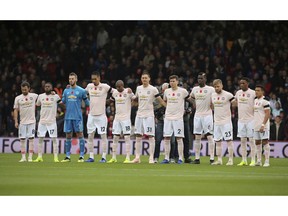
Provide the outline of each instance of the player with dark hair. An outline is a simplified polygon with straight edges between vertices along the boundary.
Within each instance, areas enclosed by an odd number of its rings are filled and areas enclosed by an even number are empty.
[[[256,145],[257,153],[257,161],[254,166],[262,166],[262,146],[263,144],[265,160],[263,167],[269,167],[270,165],[269,161],[270,155],[270,147],[269,142],[270,130],[269,132],[270,124],[270,105],[269,101],[265,99],[264,94],[265,91],[263,86],[261,85],[256,85],[255,90],[256,97],[254,103],[254,137]]]
[[[206,85],[207,78],[205,72],[200,72],[198,75],[198,84],[200,85],[193,88],[190,94],[190,98],[192,98],[192,102],[195,104],[196,110],[194,118],[194,124],[193,122],[194,127],[193,132],[195,136],[194,146],[195,156],[195,160],[190,163],[194,164],[200,164],[200,158],[201,140],[202,134],[207,136],[208,143],[208,147],[210,158],[210,163],[214,163],[215,146],[213,138],[213,116],[211,107],[212,103],[211,95],[215,92],[213,87]]]
[[[20,139],[20,146],[22,157],[20,161],[18,162],[23,162],[27,161],[26,158],[26,148],[25,141],[27,137],[29,141],[29,151],[28,162],[33,162],[32,158],[34,150],[35,125],[36,124],[35,111],[35,105],[38,95],[34,93],[30,93],[30,85],[28,82],[24,81],[21,85],[21,90],[22,94],[16,97],[14,103],[14,116],[15,126],[18,130],[18,135]],[[18,122],[18,115],[20,115],[20,125]]]
[[[78,79],[76,74],[73,72],[69,74],[69,84],[70,86],[65,89],[62,96],[62,102],[66,105],[66,109],[64,125],[64,131],[66,134],[65,148],[66,150],[66,157],[60,162],[70,162],[71,146],[73,132],[75,132],[79,140],[80,150],[80,156],[77,162],[84,162],[84,158],[85,142],[83,132],[83,119],[81,105],[83,100],[86,106],[89,106],[89,101],[85,90],[76,84]]]
[[[109,93],[112,92],[112,88],[107,84],[101,82],[101,78],[99,72],[93,72],[91,76],[91,80],[92,82],[87,85],[86,90],[88,92],[90,100],[90,111],[88,115],[87,125],[88,139],[88,145],[89,159],[84,162],[94,162],[94,147],[93,142],[96,130],[101,137],[102,152],[102,156],[99,162],[102,163],[106,163],[107,147],[108,143],[107,138],[107,126],[108,122],[106,114],[106,100]]]
[[[256,148],[255,142],[253,138],[254,120],[253,122],[254,114],[254,107],[255,91],[249,88],[249,79],[245,77],[244,77],[240,79],[240,87],[241,89],[236,92],[235,97],[236,101],[235,101],[238,107],[238,131],[237,136],[240,138],[241,142],[241,147],[242,161],[237,165],[239,166],[243,166],[248,165],[247,160],[247,139],[249,139],[249,143],[251,150],[251,161],[250,165],[251,165],[255,164]]]
[[[40,111],[40,118],[38,126],[38,130],[37,134],[39,138],[38,145],[38,155],[37,159],[32,162],[43,162],[42,153],[43,144],[43,140],[48,130],[49,137],[53,138],[52,139],[53,144],[54,162],[59,162],[58,157],[58,151],[57,130],[56,116],[57,110],[57,105],[61,100],[58,94],[51,94],[53,87],[51,83],[46,81],[45,85],[44,90],[45,88],[45,93],[39,95],[36,104],[41,110]]]

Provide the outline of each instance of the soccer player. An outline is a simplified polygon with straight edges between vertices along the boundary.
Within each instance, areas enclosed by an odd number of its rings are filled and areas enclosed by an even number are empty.
[[[66,106],[65,118],[64,123],[64,131],[66,134],[65,148],[66,150],[66,156],[61,162],[71,162],[70,156],[71,152],[71,144],[73,132],[75,132],[79,140],[80,152],[80,156],[77,162],[84,162],[84,158],[85,142],[83,134],[83,119],[81,105],[83,100],[86,106],[89,106],[89,101],[85,90],[79,86],[77,86],[77,74],[72,71],[69,75],[69,82],[70,86],[64,90],[62,97],[62,101]]]
[[[222,165],[222,139],[227,140],[228,149],[228,153],[229,159],[226,165],[233,165],[233,129],[231,117],[231,103],[234,99],[234,96],[230,93],[224,90],[223,89],[223,85],[221,79],[214,79],[213,84],[215,91],[212,95],[212,102],[214,109],[214,139],[216,142],[216,155],[218,156],[218,160],[212,163],[212,165]]]
[[[264,148],[265,161],[263,167],[268,167],[270,166],[269,161],[270,156],[270,152],[269,137],[270,133],[269,129],[270,125],[270,105],[269,101],[265,99],[264,94],[264,87],[260,85],[256,85],[255,90],[256,98],[254,102],[254,138],[256,143],[257,153],[257,161],[255,165],[256,166],[262,166],[262,159],[261,161],[262,153],[262,144]],[[251,166],[255,166],[252,163]]]
[[[246,166],[248,165],[247,160],[247,139],[249,139],[249,143],[251,150],[251,161],[250,165],[255,165],[256,146],[253,137],[253,132],[254,124],[253,120],[254,116],[254,107],[255,91],[251,89],[248,87],[249,83],[249,79],[245,77],[244,77],[240,79],[240,87],[241,89],[236,92],[235,97],[237,103],[238,109],[238,130],[237,137],[239,137],[241,141],[241,147],[242,161],[236,166]]]
[[[169,163],[170,147],[170,140],[173,132],[176,138],[178,146],[178,152],[179,158],[177,162],[179,164],[183,164],[183,152],[184,144],[183,146],[184,129],[184,125],[183,116],[185,111],[184,108],[185,99],[189,98],[189,94],[187,90],[183,88],[178,86],[179,80],[178,75],[172,75],[169,77],[169,81],[171,88],[166,89],[164,92],[164,100],[167,103],[166,108],[164,120],[164,129],[163,133],[164,139],[165,159],[160,163],[165,164]]]
[[[196,108],[194,119],[194,124],[193,122],[194,127],[193,132],[195,136],[194,146],[195,156],[195,160],[190,163],[195,164],[200,164],[200,160],[201,138],[202,134],[206,134],[208,142],[208,147],[210,158],[210,164],[214,162],[215,144],[213,138],[213,116],[211,107],[212,105],[212,101],[211,96],[215,91],[213,87],[206,85],[207,78],[205,72],[200,72],[198,75],[198,82],[199,86],[194,87],[190,93],[190,97],[194,103]]]
[[[134,98],[138,98],[138,109],[135,120],[135,133],[136,135],[135,158],[130,162],[135,163],[140,163],[141,145],[141,140],[144,133],[149,137],[149,155],[150,153],[149,159],[149,163],[155,163],[153,158],[155,149],[155,124],[154,113],[153,102],[155,98],[164,106],[166,106],[166,104],[161,97],[157,88],[149,84],[150,82],[150,75],[147,71],[143,71],[141,78],[142,85],[141,85],[136,88],[136,92]]]
[[[134,95],[131,90],[132,89],[124,88],[124,83],[122,80],[118,80],[115,85],[117,90],[113,90],[112,97],[112,98],[115,102],[115,117],[113,123],[112,131],[113,135],[112,154],[112,158],[107,162],[110,163],[116,163],[117,161],[116,156],[117,144],[118,144],[121,133],[123,133],[125,141],[126,147],[126,158],[124,162],[125,163],[130,163],[130,159],[131,143],[130,139],[131,131],[131,100]]]
[[[90,99],[90,111],[88,115],[87,125],[88,139],[88,143],[89,159],[84,162],[94,162],[94,147],[93,142],[96,130],[97,128],[97,132],[101,137],[101,144],[103,149],[102,153],[102,157],[99,163],[106,163],[107,147],[108,143],[107,138],[107,126],[108,122],[106,114],[106,99],[109,93],[112,92],[112,88],[108,85],[100,82],[100,76],[99,72],[92,72],[91,79],[92,83],[87,84],[86,91],[88,92]]]
[[[26,145],[25,143],[27,137],[29,141],[29,151],[28,162],[32,162],[33,160],[32,159],[34,148],[35,126],[36,122],[35,113],[35,105],[38,95],[34,93],[30,93],[30,84],[25,81],[21,83],[21,90],[22,94],[16,97],[14,103],[14,116],[15,126],[18,130],[18,135],[20,139],[20,146],[22,157],[20,161],[18,162],[26,162]],[[18,115],[20,115],[20,124],[18,124]]]
[[[37,159],[32,162],[43,162],[42,153],[43,144],[43,140],[48,130],[49,137],[52,138],[53,145],[54,161],[55,162],[59,162],[58,157],[58,151],[57,130],[56,115],[57,109],[57,105],[61,100],[58,94],[51,94],[53,87],[51,83],[47,82],[44,87],[45,91],[45,93],[39,95],[38,100],[37,98],[36,106],[39,106],[41,109],[40,114],[40,118],[38,126],[38,130],[37,134],[39,138],[38,147],[38,155]]]

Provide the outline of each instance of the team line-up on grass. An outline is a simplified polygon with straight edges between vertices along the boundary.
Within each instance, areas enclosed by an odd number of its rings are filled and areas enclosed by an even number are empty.
[[[160,163],[169,165],[171,148],[170,141],[173,135],[176,139],[179,158],[175,163],[182,164],[187,161],[193,164],[200,164],[201,136],[206,135],[208,142],[208,149],[211,165],[222,165],[222,140],[226,140],[228,147],[228,159],[227,166],[233,165],[233,128],[231,118],[231,105],[238,107],[238,136],[241,140],[241,148],[242,160],[237,166],[247,166],[247,142],[248,138],[251,151],[251,161],[249,166],[262,166],[262,146],[263,146],[265,159],[263,167],[270,166],[269,124],[270,110],[269,102],[264,98],[264,87],[258,84],[254,91],[248,87],[250,80],[244,77],[240,79],[240,87],[235,96],[223,89],[223,85],[221,79],[215,79],[212,87],[206,85],[207,78],[204,72],[198,73],[198,86],[194,87],[190,93],[179,85],[179,78],[176,74],[169,77],[169,82],[162,85],[160,94],[157,88],[150,84],[150,76],[147,71],[143,71],[141,78],[142,85],[137,86],[135,94],[130,88],[124,88],[123,80],[118,80],[113,88],[107,84],[100,82],[100,75],[97,71],[91,74],[91,82],[84,89],[77,85],[77,74],[73,72],[69,74],[69,86],[64,90],[62,98],[53,92],[52,84],[48,82],[45,85],[45,93],[38,95],[30,92],[30,84],[25,81],[21,84],[21,94],[15,98],[14,107],[14,114],[15,126],[18,130],[22,159],[18,162],[26,162],[25,139],[28,138],[29,151],[28,162],[43,162],[42,153],[43,140],[47,132],[52,140],[54,152],[54,162],[59,162],[58,155],[56,113],[57,103],[65,104],[66,108],[64,126],[64,131],[66,135],[65,147],[66,157],[60,162],[70,162],[72,136],[74,131],[79,139],[80,153],[78,162],[94,162],[93,141],[96,131],[101,137],[101,143],[103,151],[100,163],[117,163],[116,150],[121,134],[123,134],[126,147],[126,157],[123,163],[141,163],[140,157],[141,153],[141,142],[144,134],[148,137],[149,147],[149,163],[153,164],[158,161],[159,154],[155,154],[158,147],[159,138],[157,135],[155,144],[155,131],[161,134],[160,142],[164,138],[164,158]],[[195,140],[194,144],[195,160],[188,159],[185,155],[183,142],[185,127],[183,118],[185,111],[184,106],[188,101],[195,109],[195,115],[193,120]],[[113,122],[113,130],[112,158],[106,162],[107,148],[107,130],[106,99],[108,95],[115,105],[115,116]],[[135,133],[136,137],[135,148],[135,158],[130,161],[131,137],[131,107],[136,101],[138,108],[135,120]],[[87,123],[89,159],[84,160],[85,142],[83,132],[82,101],[89,110]],[[37,159],[33,160],[35,129],[36,124],[35,113],[36,106],[41,108],[37,134],[39,138]],[[163,120],[155,127],[154,105],[162,109]],[[217,160],[213,159],[216,152]],[[20,123],[18,123],[18,114],[20,118]]]

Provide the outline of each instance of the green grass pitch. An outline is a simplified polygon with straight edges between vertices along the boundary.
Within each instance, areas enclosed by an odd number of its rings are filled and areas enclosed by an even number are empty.
[[[181,164],[148,164],[148,156],[141,156],[142,164],[123,164],[124,156],[117,156],[118,163],[112,164],[102,164],[97,162],[91,163],[77,163],[78,155],[72,155],[72,163],[54,163],[52,154],[43,155],[44,162],[40,163],[19,163],[20,158],[20,154],[0,154],[0,195],[86,195],[103,196],[107,195],[111,196],[116,195],[147,195],[151,196],[158,195],[190,195],[188,196],[198,195],[288,195],[288,162],[287,158],[270,158],[270,167],[250,167],[224,166],[212,166],[208,164],[209,157],[201,157],[201,165]],[[240,163],[240,158],[234,158],[234,164]],[[96,155],[96,162],[100,159],[100,155]],[[223,158],[223,162],[227,163],[227,158]],[[64,155],[60,155],[59,159],[64,158]],[[34,154],[34,159],[38,156]],[[110,154],[107,159],[111,159]]]

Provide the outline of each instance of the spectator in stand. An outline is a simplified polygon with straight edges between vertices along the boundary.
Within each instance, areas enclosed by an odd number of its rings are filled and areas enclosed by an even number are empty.
[[[275,104],[275,108],[273,109],[272,110],[272,115],[274,120],[276,117],[277,115],[278,117],[283,110],[281,107],[281,105],[279,101],[278,100]]]
[[[285,139],[285,123],[282,121],[280,116],[278,116],[280,115],[276,116],[274,122],[270,127],[270,140],[279,141],[284,141]]]

